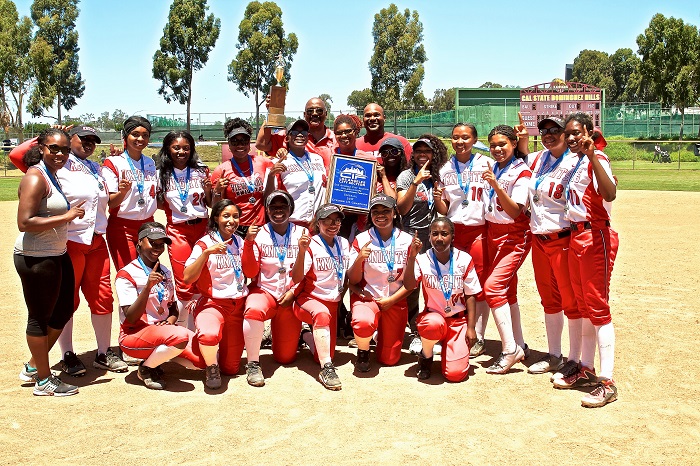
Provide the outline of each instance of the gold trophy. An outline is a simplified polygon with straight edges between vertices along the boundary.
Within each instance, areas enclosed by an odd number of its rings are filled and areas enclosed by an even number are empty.
[[[270,103],[268,111],[268,116],[265,125],[273,129],[285,127],[286,118],[284,114],[285,101],[286,97],[286,88],[280,85],[284,75],[284,67],[285,63],[281,51],[280,52],[276,62],[277,66],[275,72],[275,77],[277,81],[277,85],[272,86],[270,90]]]

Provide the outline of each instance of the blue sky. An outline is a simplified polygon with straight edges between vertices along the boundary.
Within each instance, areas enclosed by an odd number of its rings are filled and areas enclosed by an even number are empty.
[[[582,49],[594,49],[612,53],[619,48],[628,47],[636,52],[636,37],[644,31],[653,15],[658,13],[683,19],[687,23],[700,25],[700,4],[697,0],[639,1],[528,2],[503,0],[498,2],[424,0],[395,2],[400,9],[417,10],[424,28],[424,43],[428,59],[423,87],[426,96],[431,97],[436,88],[477,87],[487,81],[524,86],[547,82],[556,77],[563,77],[565,64],[571,63]],[[167,19],[170,2],[165,0],[82,0],[78,22],[80,68],[85,84],[85,94],[68,113],[72,116],[120,109],[129,114],[185,114],[185,106],[166,102],[157,92],[160,83],[152,78],[152,60]],[[293,61],[286,113],[290,116],[302,111],[307,99],[325,92],[333,97],[333,111],[349,109],[345,100],[352,90],[370,87],[368,64],[373,48],[371,33],[374,14],[391,3],[365,0],[340,1],[298,0],[279,0],[286,33],[295,32],[299,40],[298,52]],[[227,78],[227,66],[235,56],[238,29],[247,1],[209,0],[210,9],[221,21],[221,32],[208,64],[194,76],[192,112],[216,113],[255,112],[254,99],[245,97]],[[20,15],[29,15],[31,0],[15,0]],[[221,116],[202,116],[202,121],[220,120]],[[56,115],[55,108],[46,114]]]

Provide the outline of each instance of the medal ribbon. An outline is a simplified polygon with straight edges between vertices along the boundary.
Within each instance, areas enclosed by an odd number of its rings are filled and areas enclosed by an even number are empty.
[[[393,274],[393,270],[395,263],[395,242],[394,229],[392,228],[391,242],[390,253],[389,251],[390,256],[387,258],[386,249],[384,243],[376,227],[374,227],[375,233],[380,244],[381,254],[382,252],[382,257],[386,263],[390,274]]]
[[[459,162],[456,157],[456,154],[452,158],[456,173],[458,182],[461,189],[464,193],[468,201],[468,196],[470,187],[471,179],[469,178],[465,187],[462,178],[462,174],[459,170]],[[468,165],[468,172],[471,173],[475,157],[473,153],[472,153],[469,160]]]
[[[537,177],[535,185],[535,191],[537,191],[540,185],[543,181],[546,176],[547,175],[555,170],[564,158],[569,152],[568,147],[564,154],[557,159],[553,165],[549,166],[549,162],[551,153],[548,149],[546,159],[543,161],[537,173]]]
[[[163,299],[165,295],[165,287],[162,281],[154,286],[157,293],[159,306]],[[148,277],[153,270],[145,264],[140,256],[136,256],[142,269]]]
[[[440,263],[437,258],[434,249],[431,249],[435,266],[437,273],[438,279],[438,283],[448,306],[453,290],[452,288],[454,277],[453,250],[454,249],[450,248],[449,269],[449,278],[447,281],[447,290],[443,284],[442,274],[440,268]]]
[[[573,179],[577,172],[584,157],[585,156],[579,156],[579,160],[578,160],[576,165],[570,175],[565,185],[565,199],[568,203],[570,200],[570,190],[569,186],[572,179]]]
[[[177,178],[173,168],[172,175],[175,180],[175,184],[183,207],[186,205],[189,194],[190,169],[188,165],[186,172],[185,179],[185,185],[184,190],[180,190],[180,182]]]
[[[124,154],[129,164],[131,169],[135,176],[137,185],[137,189],[141,198],[143,198],[144,187],[145,181],[145,173],[144,158],[143,153],[140,158],[141,172],[141,176],[137,176],[137,171],[133,163],[132,159],[125,150]]]
[[[339,241],[334,236],[334,242],[338,255],[337,259],[334,255],[332,251],[328,244],[320,234],[319,237],[323,243],[333,262],[334,266],[339,283],[340,288],[343,284],[343,272],[344,270],[342,253],[340,247]]]
[[[62,190],[60,185],[55,177],[47,168],[42,160],[39,164],[40,168],[48,177],[55,188],[61,195],[65,201],[67,206],[67,210],[70,210],[70,204]]]
[[[93,168],[89,161],[84,160],[76,156],[75,159],[84,166],[89,169],[90,172],[95,179],[97,181],[99,186],[103,186],[100,180],[99,179],[97,170]]]
[[[271,222],[268,222],[268,226],[270,233],[271,239],[280,263],[280,267],[284,267],[284,261],[287,254],[290,241],[291,229],[291,223],[288,223],[287,229],[284,238],[284,244],[282,248],[279,247],[276,237],[276,233],[274,230]]]
[[[303,170],[307,177],[309,182],[310,186],[313,186],[314,182],[314,174],[313,169],[310,158],[307,151],[305,151],[304,156],[301,157],[302,162],[304,159],[308,159],[309,169],[308,171],[305,166],[300,162],[296,155],[292,154],[292,158],[299,167]]]
[[[236,257],[230,250],[228,245],[226,245],[226,253],[231,257],[236,281],[240,284],[242,279],[240,279],[242,270],[240,263],[236,261]],[[232,243],[234,243],[237,251],[241,251],[235,233],[232,236]],[[219,231],[214,231],[215,235],[217,236],[221,243],[225,243]]]
[[[501,170],[499,170],[498,164],[495,165],[493,170],[497,181],[499,180],[501,176],[505,173],[515,160],[515,157],[513,156],[505,167]],[[489,192],[489,205],[495,192],[495,188],[491,188]]]
[[[250,155],[248,155],[248,159],[250,175],[250,180],[246,177],[241,169],[233,157],[230,160],[233,167],[237,174],[243,179],[251,194],[255,192],[255,187],[253,179],[254,178],[253,165],[252,159]]]

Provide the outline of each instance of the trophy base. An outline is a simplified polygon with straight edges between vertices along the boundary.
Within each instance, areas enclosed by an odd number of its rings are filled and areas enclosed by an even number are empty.
[[[264,125],[271,128],[285,128],[286,116],[283,114],[268,114],[268,117]]]

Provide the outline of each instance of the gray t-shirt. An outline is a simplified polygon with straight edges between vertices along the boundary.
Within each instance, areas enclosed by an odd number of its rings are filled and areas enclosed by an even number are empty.
[[[435,214],[433,203],[432,185],[431,180],[426,180],[417,187],[412,206],[406,215],[402,215],[402,229],[411,235],[417,230],[419,234],[419,238],[426,244],[428,239],[429,226]],[[399,174],[396,183],[396,187],[397,191],[407,191],[415,178],[415,174],[411,169],[407,169]]]

